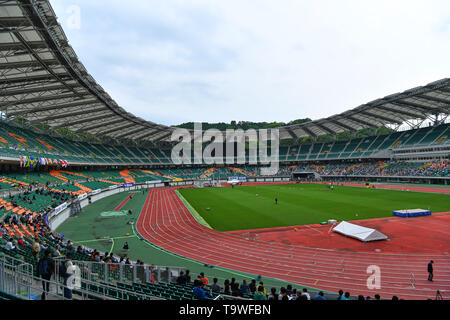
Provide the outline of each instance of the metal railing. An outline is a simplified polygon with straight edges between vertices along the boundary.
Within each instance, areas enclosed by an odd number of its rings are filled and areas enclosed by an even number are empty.
[[[78,266],[80,270],[80,275],[82,280],[91,281],[100,281],[106,283],[114,284],[118,282],[143,283],[151,282],[174,283],[181,272],[185,268],[177,267],[158,266],[150,265],[122,264],[123,263],[111,263],[88,261],[72,261],[72,263]],[[54,259],[59,263],[62,263],[65,259],[65,255]],[[60,276],[58,268],[55,266],[54,274]]]
[[[106,286],[114,286],[119,283],[126,284],[144,284],[153,283],[176,284],[177,279],[180,274],[186,268],[165,266],[145,265],[127,264],[84,261],[72,261],[73,264],[78,266],[80,270],[80,275],[83,282],[100,283]],[[215,297],[214,300],[229,299],[248,300],[248,298],[231,296],[232,295],[219,294],[220,297]],[[64,261],[66,257],[62,256],[54,259],[60,263]],[[58,268],[56,266],[55,274],[60,277]],[[217,278],[222,281],[226,279]],[[160,297],[154,297],[155,299]]]
[[[131,291],[111,285],[85,279],[81,279],[79,287],[64,283],[64,279],[58,272],[54,272],[49,281],[35,276],[35,272],[32,265],[7,255],[0,256],[0,290],[12,296],[26,300],[33,300],[42,299],[44,290],[46,300],[89,300],[93,299],[108,300],[126,300],[130,299],[145,300],[163,300],[162,298]],[[70,291],[73,295],[73,298],[68,298],[64,292]],[[47,286],[48,290],[44,289],[44,282]],[[55,271],[58,270],[55,263]]]

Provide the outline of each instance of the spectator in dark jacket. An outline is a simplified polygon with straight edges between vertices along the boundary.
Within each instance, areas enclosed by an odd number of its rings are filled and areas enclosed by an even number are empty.
[[[224,282],[224,294],[229,295],[231,294],[231,287],[230,282],[227,278]]]
[[[254,294],[256,291],[256,280],[254,279],[252,279],[250,284],[249,285],[249,290],[251,294]]]
[[[49,293],[50,284],[49,282],[53,273],[55,269],[55,263],[53,259],[51,257],[51,251],[47,249],[45,253],[44,257],[41,258],[38,264],[38,275],[42,277],[42,282],[43,292],[41,296],[41,300],[46,300],[46,295],[48,291]]]
[[[181,285],[185,285],[186,283],[186,276],[185,276],[183,271],[180,271],[180,274],[178,278],[177,279],[177,284]]]
[[[186,283],[188,284],[192,282],[191,281],[190,270],[186,270],[185,275],[186,279]]]
[[[221,289],[220,285],[218,283],[218,279],[216,278],[213,279],[213,285],[212,283],[211,288],[212,292],[216,293],[220,293]]]
[[[240,288],[241,294],[241,296],[248,295],[249,293],[249,286],[246,280],[244,279],[242,284]]]

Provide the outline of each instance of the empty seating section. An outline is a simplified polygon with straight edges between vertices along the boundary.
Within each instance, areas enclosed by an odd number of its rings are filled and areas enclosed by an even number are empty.
[[[373,152],[368,151],[370,146],[374,143],[377,137],[365,137],[367,138],[363,138],[360,144],[355,151],[354,156],[357,157],[368,156]]]
[[[291,146],[288,151],[288,153],[286,159],[288,161],[295,161],[297,159],[300,148],[299,146]]]
[[[331,148],[328,153],[327,158],[338,158],[340,153],[343,151],[348,142],[349,141],[336,141]]]
[[[424,146],[422,145],[427,145],[432,144],[436,141],[442,136],[448,136],[450,132],[449,130],[450,128],[449,126],[442,125],[444,126],[433,127],[427,135],[426,134],[420,142],[419,140],[419,145]]]
[[[312,146],[312,144],[308,143],[307,144],[303,144],[301,145],[298,153],[297,160],[303,160],[307,159],[307,158]]]
[[[404,136],[403,137],[404,142],[402,144],[403,146],[407,146],[416,144],[417,143],[429,132],[431,128],[429,127],[425,128],[421,128],[417,130],[411,131],[406,132]]]
[[[354,139],[350,140],[346,147],[344,149],[340,156],[340,158],[345,158],[350,157],[350,156],[352,153],[360,143],[362,139],[360,138],[356,139]]]
[[[403,136],[408,132],[397,132],[388,136],[386,140],[380,145],[379,150],[382,150],[394,147],[397,147],[403,143],[402,136]]]
[[[310,154],[308,158],[309,159],[316,159],[321,150],[323,146],[323,143],[314,143]]]
[[[322,159],[326,158],[331,149],[333,145],[333,143],[325,143],[322,148],[320,155],[319,153],[318,159]]]
[[[280,161],[286,160],[286,159],[288,155],[289,147],[287,147],[283,146],[279,148],[279,157]]]
[[[380,145],[385,141],[388,136],[389,135],[379,135],[381,136],[377,136],[374,140],[369,146],[366,152],[372,152],[376,150],[379,150]]]

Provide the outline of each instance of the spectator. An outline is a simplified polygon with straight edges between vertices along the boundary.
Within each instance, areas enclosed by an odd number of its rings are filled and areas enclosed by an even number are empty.
[[[141,280],[142,283],[146,283],[146,278],[144,262],[137,259],[140,261],[136,263],[136,277]]]
[[[6,250],[14,252],[16,254],[18,254],[18,250],[14,245],[14,240],[13,238],[9,238],[9,241],[6,243],[5,248]]]
[[[344,296],[341,297],[341,300],[350,300],[350,293],[349,292],[345,292]]]
[[[203,282],[199,280],[195,280],[194,282],[194,286],[195,286],[193,290],[193,294],[195,298],[203,300],[210,298],[212,298],[209,292],[205,291],[203,287],[205,287],[204,286]]]
[[[186,270],[185,274],[186,278],[186,283],[188,284],[192,283],[191,282],[190,270]]]
[[[293,295],[292,294],[292,285],[288,284],[286,288],[287,294],[289,296]]]
[[[7,233],[6,229],[5,229],[3,224],[0,224],[0,234],[1,232],[3,236],[4,235]]]
[[[26,247],[28,246],[24,243],[23,238],[24,237],[20,236],[17,242],[19,246]]]
[[[227,295],[231,295],[231,285],[229,280],[227,278],[224,282],[224,294]]]
[[[321,290],[314,298],[314,300],[326,300],[326,297],[325,299],[324,294]]]
[[[256,291],[256,280],[254,279],[252,279],[250,284],[249,285],[249,290],[251,294],[254,294]]]
[[[264,294],[266,294],[267,296],[267,294],[266,290],[262,281],[260,281],[259,284],[259,286],[262,286],[264,290]]]
[[[68,286],[70,286],[71,277],[74,273],[74,266],[72,262],[72,257],[70,254],[66,256],[66,259],[60,268],[60,274],[63,278],[64,280],[63,285],[64,283],[64,298],[70,300],[72,299],[72,289]]]
[[[306,288],[303,288],[302,292],[303,290],[302,295],[303,295],[307,297],[307,300],[311,300],[311,298],[309,294],[310,293],[308,293]]]
[[[278,300],[278,296],[276,292],[276,288],[274,287],[271,288],[271,293],[269,295],[268,300]],[[260,287],[259,285],[258,289]]]
[[[298,296],[297,295],[297,289],[293,288],[295,289],[292,289],[292,291],[289,297],[289,300],[297,300]]]
[[[70,240],[68,240],[66,248],[69,254],[72,255],[75,251],[75,249]]]
[[[303,295],[299,290],[297,293],[297,301],[307,301],[308,299],[306,295]]]
[[[343,300],[341,299],[344,293],[343,290],[339,290],[338,295],[337,301],[338,300]]]
[[[231,292],[232,296],[236,296],[234,297],[240,296],[241,290],[240,292],[239,285],[237,282],[234,282],[231,286]]]
[[[286,301],[289,300],[288,295],[287,297],[287,292],[286,288],[282,287],[281,286],[279,297],[278,295],[278,300]]]
[[[55,269],[55,263],[53,259],[51,257],[51,251],[47,249],[43,258],[40,259],[38,263],[38,276],[42,277],[42,283],[43,291],[41,296],[41,300],[46,300],[46,295],[49,291],[50,286],[50,282],[49,282],[53,273]]]
[[[256,293],[254,294],[253,299],[254,300],[267,300],[267,296],[264,293],[264,288],[262,286],[258,286],[258,289]]]
[[[235,282],[235,278],[233,276],[231,279],[230,286],[233,287]]]
[[[186,283],[186,276],[185,276],[183,271],[180,271],[180,274],[178,278],[177,279],[177,284],[181,285],[185,285]]]
[[[244,279],[242,284],[240,288],[241,292],[241,296],[248,295],[249,293],[249,287],[247,281]]]
[[[34,257],[36,261],[39,261],[39,256],[41,249],[40,242],[39,238],[35,238],[35,240],[32,246],[32,252]]]
[[[154,265],[150,265],[148,268],[147,272],[146,270],[147,282],[155,283],[156,281],[156,279],[154,277],[154,271],[155,267]]]
[[[215,278],[213,279],[213,283],[211,287],[211,291],[215,293],[220,293],[221,289],[220,285],[218,284],[218,280],[219,279]]]
[[[117,263],[117,261],[114,256],[112,251],[109,256],[109,257],[111,261],[111,263]]]
[[[209,284],[209,280],[208,279],[204,274],[202,271],[200,274],[200,280],[202,281],[204,285],[208,285]]]
[[[374,298],[375,296],[375,300],[381,300],[381,298],[379,294],[375,294]]]

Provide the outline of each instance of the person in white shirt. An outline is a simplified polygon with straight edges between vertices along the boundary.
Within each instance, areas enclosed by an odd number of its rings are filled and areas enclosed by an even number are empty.
[[[6,250],[15,252],[17,255],[18,251],[17,249],[14,245],[13,242],[13,238],[10,238],[8,242],[6,243],[5,248]]]
[[[72,287],[73,276],[75,272],[76,267],[77,266],[72,263],[72,257],[69,255],[67,255],[65,264],[66,270],[66,272],[64,284],[65,285],[64,290],[64,298],[68,299],[72,299]]]
[[[310,293],[308,293],[306,288],[303,288],[303,290],[302,295],[307,297],[307,300],[311,300],[311,298],[309,294]]]

